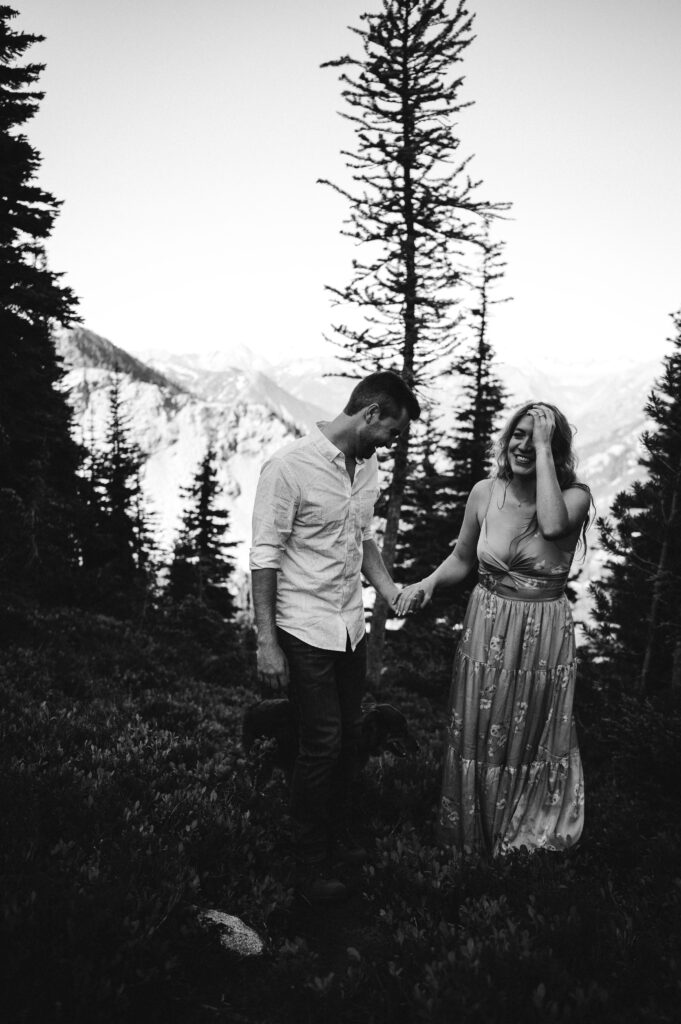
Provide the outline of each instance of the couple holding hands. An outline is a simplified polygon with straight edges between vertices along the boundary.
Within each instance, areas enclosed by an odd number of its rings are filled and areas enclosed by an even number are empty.
[[[495,475],[473,486],[453,551],[428,577],[400,591],[384,567],[371,527],[378,491],[377,448],[390,446],[420,413],[419,401],[398,375],[384,370],[357,383],[342,413],[276,452],[262,467],[255,500],[250,564],[257,634],[258,677],[266,693],[287,689],[299,725],[299,749],[291,784],[291,812],[296,825],[297,887],[312,901],[331,901],[347,894],[331,867],[344,860],[356,863],[366,854],[352,838],[348,796],[355,767],[357,734],[366,680],[366,643],[361,573],[400,616],[426,606],[436,589],[462,583],[477,563],[479,580],[470,598],[455,659],[446,720],[442,790],[436,825],[438,843],[457,850],[478,850],[494,855],[517,847],[563,849],[575,843],[582,832],[584,811],[583,775],[572,711],[576,668],[574,629],[565,590],[573,555],[586,530],[591,498],[588,488],[576,480],[571,428],[560,410],[543,403],[526,403],[513,413],[497,439]]]

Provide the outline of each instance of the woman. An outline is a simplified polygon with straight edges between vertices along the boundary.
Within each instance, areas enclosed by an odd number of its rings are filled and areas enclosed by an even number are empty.
[[[465,579],[478,558],[480,580],[471,595],[456,656],[448,710],[442,791],[437,827],[438,839],[445,845],[497,854],[522,846],[558,850],[574,845],[582,833],[584,805],[583,775],[572,711],[576,667],[574,628],[565,591],[569,570],[580,535],[585,533],[591,500],[589,489],[575,480],[572,430],[561,412],[549,404],[527,403],[515,412],[497,440],[497,476],[474,485],[469,497],[460,534],[453,552],[428,578],[404,590],[395,605],[399,615],[408,611],[422,590],[421,606],[429,602],[436,587],[453,585]]]

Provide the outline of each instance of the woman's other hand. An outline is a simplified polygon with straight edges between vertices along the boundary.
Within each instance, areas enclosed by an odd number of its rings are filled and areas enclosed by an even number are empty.
[[[533,430],[532,441],[535,449],[540,447],[551,448],[551,442],[555,427],[555,417],[552,410],[542,404],[538,404],[530,409],[528,413],[532,416],[533,422]]]

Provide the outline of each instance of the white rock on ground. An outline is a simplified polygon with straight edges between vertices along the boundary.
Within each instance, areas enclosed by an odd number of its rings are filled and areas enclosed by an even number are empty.
[[[243,956],[260,956],[264,949],[264,942],[257,932],[237,917],[218,910],[211,910],[199,910],[198,915],[200,921],[207,924],[217,924],[220,928],[220,941],[223,948]]]

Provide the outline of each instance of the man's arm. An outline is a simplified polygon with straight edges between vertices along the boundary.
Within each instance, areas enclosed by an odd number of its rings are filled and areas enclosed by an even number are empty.
[[[386,602],[391,606],[400,591],[389,574],[376,543],[373,539],[364,539],[363,544],[363,553],[362,572],[369,582]]]
[[[293,483],[289,478],[281,460],[269,460],[263,467],[257,486],[253,514],[253,533],[250,561],[254,612],[257,630],[257,674],[263,696],[280,692],[287,686],[289,677],[287,660],[277,640],[276,617],[277,576],[283,552],[292,528],[296,505]]]
[[[288,664],[277,638],[275,614],[277,585],[277,570],[272,568],[252,569],[251,577],[253,605],[257,631],[257,669],[258,679],[263,695],[270,693],[279,693],[287,687],[289,679]]]

